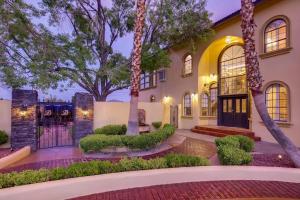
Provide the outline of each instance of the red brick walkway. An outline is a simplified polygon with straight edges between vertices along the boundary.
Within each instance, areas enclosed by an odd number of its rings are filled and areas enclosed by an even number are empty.
[[[300,184],[294,183],[263,181],[215,181],[211,182],[206,182],[184,183],[167,185],[163,185],[140,188],[129,189],[110,192],[95,194],[75,198],[72,200],[144,200],[183,200],[187,199],[191,200],[196,199],[198,200],[203,199],[222,199],[245,198],[264,198],[268,199],[275,198],[279,198],[300,199]]]

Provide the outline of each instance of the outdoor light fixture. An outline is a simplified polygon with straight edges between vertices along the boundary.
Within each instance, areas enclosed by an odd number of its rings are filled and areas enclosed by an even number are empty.
[[[233,41],[232,40],[230,36],[227,36],[225,40],[226,43],[229,44]]]
[[[163,103],[168,104],[170,101],[171,97],[169,96],[165,96],[163,99]]]
[[[89,113],[89,112],[86,106],[85,106],[82,108],[82,112],[84,119],[87,119],[87,117]]]
[[[282,155],[280,153],[278,156],[279,161],[280,160],[282,159]]]
[[[24,119],[26,117],[28,109],[28,105],[26,104],[25,104],[21,106],[20,111],[19,113],[22,119]]]

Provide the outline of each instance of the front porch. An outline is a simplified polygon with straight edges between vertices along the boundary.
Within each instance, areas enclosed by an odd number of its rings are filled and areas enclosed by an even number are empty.
[[[224,137],[230,135],[243,135],[253,139],[256,141],[260,141],[261,139],[261,138],[257,136],[256,137],[254,132],[248,129],[233,127],[222,126],[206,125],[202,125],[200,126],[196,126],[190,130],[193,132],[200,134],[208,135],[218,137]]]

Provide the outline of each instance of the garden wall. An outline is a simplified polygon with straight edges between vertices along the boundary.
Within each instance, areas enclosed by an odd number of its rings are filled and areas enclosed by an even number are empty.
[[[0,100],[0,130],[2,130],[6,131],[9,136],[11,135],[11,101],[9,100]],[[5,144],[1,146],[0,147],[0,148],[5,146],[6,147],[10,146],[9,144]]]
[[[94,129],[110,124],[126,124],[128,123],[129,111],[129,102],[94,102]],[[160,103],[156,103],[140,102],[138,106],[140,110],[141,109],[144,109],[146,113],[146,124],[150,124],[155,121],[164,121],[162,122],[168,123],[164,118],[164,109],[162,104]]]

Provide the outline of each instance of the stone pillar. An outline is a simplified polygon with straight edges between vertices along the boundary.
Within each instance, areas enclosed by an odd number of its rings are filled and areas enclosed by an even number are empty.
[[[81,138],[93,132],[93,127],[94,107],[93,96],[88,93],[76,93],[73,100],[75,112],[74,124],[73,131],[73,135],[74,143],[77,147],[79,144],[79,142]]]
[[[12,92],[12,103],[11,112],[12,116],[11,125],[11,147],[14,149],[21,148],[25,146],[30,145],[34,152],[37,148],[37,111],[38,95],[37,91],[31,90],[26,90],[14,89]]]

